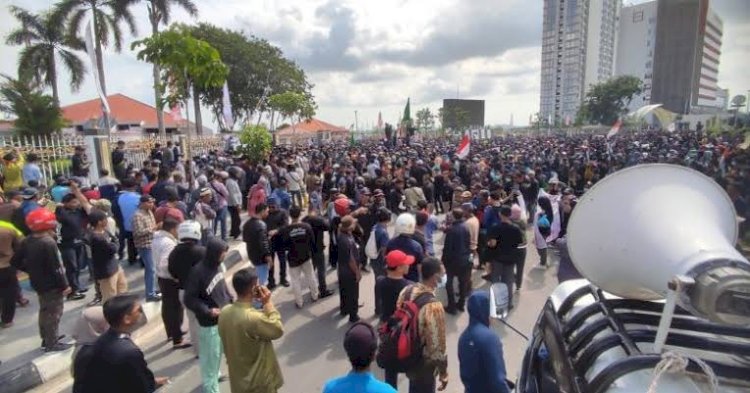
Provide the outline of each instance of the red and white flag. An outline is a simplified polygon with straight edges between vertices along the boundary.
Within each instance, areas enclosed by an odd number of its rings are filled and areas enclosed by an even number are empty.
[[[181,108],[180,104],[174,104],[176,105],[172,107],[170,111],[170,114],[175,122],[181,122],[183,119],[181,112]]]
[[[621,119],[618,119],[612,127],[606,136],[606,138],[609,138],[615,135],[620,131],[622,124],[622,123]]]
[[[459,159],[463,159],[467,158],[470,152],[470,138],[468,133],[465,133],[456,151],[456,155],[457,155]]]

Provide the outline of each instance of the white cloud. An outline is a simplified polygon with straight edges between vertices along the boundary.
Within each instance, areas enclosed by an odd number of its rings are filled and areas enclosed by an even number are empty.
[[[333,123],[347,126],[354,123],[354,110],[358,112],[360,128],[374,124],[380,111],[385,121],[394,122],[401,116],[407,97],[411,97],[413,112],[426,105],[436,112],[443,98],[477,98],[486,100],[486,121],[491,124],[507,123],[513,113],[515,124],[526,124],[530,114],[538,110],[541,49],[539,45],[541,26],[541,1],[505,0],[501,2],[494,0],[383,0],[373,1],[339,0],[197,0],[200,13],[199,20],[268,39],[305,68],[313,84],[321,118]],[[745,70],[750,46],[750,24],[747,13],[739,17],[748,8],[746,0],[717,0],[711,3],[719,14],[732,13],[725,20],[725,31],[718,85],[732,89],[732,94],[743,92],[750,87],[750,77]],[[105,63],[108,91],[126,94],[153,104],[151,68],[127,49],[121,54],[106,51]],[[95,94],[93,81],[88,77],[79,93],[72,93],[66,87],[69,78],[64,73],[61,77],[61,97],[64,104],[92,98]],[[0,72],[14,75],[18,48],[0,45]],[[4,6],[0,11],[0,35],[4,36],[17,25]],[[150,31],[143,2],[133,8],[142,35]],[[10,0],[11,4],[38,11],[50,4],[34,0]],[[176,10],[172,22],[192,22],[185,12]],[[211,121],[209,112],[204,110],[204,119]]]

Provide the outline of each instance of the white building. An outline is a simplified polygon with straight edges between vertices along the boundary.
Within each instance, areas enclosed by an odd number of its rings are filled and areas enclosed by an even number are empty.
[[[541,119],[549,119],[553,122],[563,124],[574,120],[584,98],[587,88],[591,85],[608,79],[613,76],[616,51],[617,21],[622,0],[544,0],[540,108]]]
[[[632,100],[628,108],[630,112],[651,103],[651,91],[653,79],[653,71],[654,51],[656,42],[657,0],[649,2],[630,6],[626,6],[621,9],[617,42],[617,52],[615,70],[615,76],[628,75],[638,77],[643,83],[643,92]]]
[[[696,104],[700,107],[721,107],[721,102],[717,99],[719,87],[718,86],[718,73],[721,50],[723,31],[723,21],[713,10],[709,9],[705,19],[701,18],[699,28],[702,35],[702,40],[699,40],[699,49],[702,53],[700,66],[700,70]]]

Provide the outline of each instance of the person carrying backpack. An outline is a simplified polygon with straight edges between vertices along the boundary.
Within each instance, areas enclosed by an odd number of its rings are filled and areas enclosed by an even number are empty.
[[[445,312],[442,305],[435,297],[435,291],[445,272],[439,260],[429,257],[422,262],[422,279],[420,283],[407,286],[401,293],[397,301],[396,310],[392,316],[379,326],[380,344],[377,355],[378,365],[383,368],[406,373],[409,380],[409,393],[434,393],[436,389],[436,374],[441,382],[437,390],[444,391],[448,383],[445,323]]]

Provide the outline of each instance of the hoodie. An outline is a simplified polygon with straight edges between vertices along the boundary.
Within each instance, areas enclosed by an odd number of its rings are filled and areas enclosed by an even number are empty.
[[[185,290],[184,302],[186,307],[194,313],[200,326],[205,327],[217,326],[219,318],[211,315],[210,310],[215,308],[220,309],[232,301],[231,296],[228,291],[224,275],[220,267],[222,261],[220,257],[227,249],[226,243],[216,238],[212,238],[208,241],[204,260],[192,269],[188,278]]]
[[[485,291],[477,291],[470,296],[467,303],[467,310],[470,317],[469,325],[459,338],[458,347],[458,354],[460,366],[460,376],[465,388],[465,393],[509,393],[510,391],[506,383],[506,370],[504,362],[502,344],[498,336],[490,327],[490,304],[489,293]]]
[[[192,268],[198,264],[204,259],[206,250],[203,246],[199,245],[193,241],[185,241],[176,245],[168,257],[168,271],[171,277],[175,278],[178,282],[180,288],[185,289]]]

